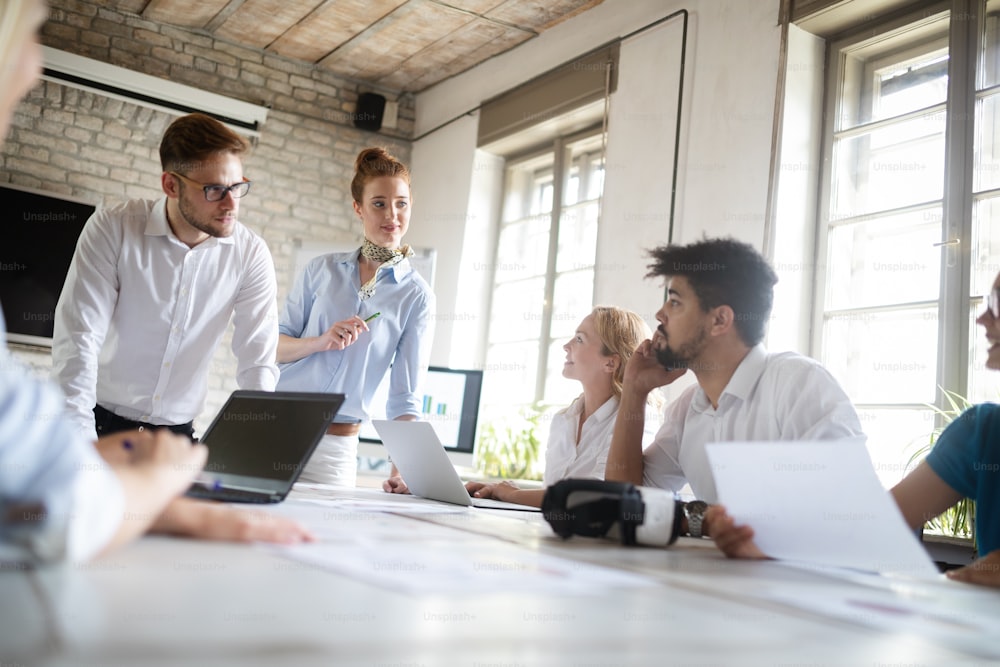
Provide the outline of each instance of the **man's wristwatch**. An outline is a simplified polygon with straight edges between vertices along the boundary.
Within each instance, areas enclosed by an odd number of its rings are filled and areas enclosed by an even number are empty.
[[[691,537],[701,538],[703,535],[702,528],[704,515],[708,508],[708,504],[700,500],[696,500],[685,503],[684,507],[684,511],[688,527],[688,535]]]

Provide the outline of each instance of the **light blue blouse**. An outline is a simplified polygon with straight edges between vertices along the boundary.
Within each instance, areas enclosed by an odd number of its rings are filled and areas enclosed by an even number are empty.
[[[279,390],[345,393],[346,400],[334,421],[348,422],[368,419],[370,402],[391,364],[390,386],[385,415],[391,420],[403,415],[420,416],[422,406],[418,391],[428,366],[432,339],[435,298],[428,284],[413,268],[408,259],[378,273],[375,295],[364,302],[358,297],[360,283],[358,251],[323,255],[310,261],[288,295],[280,320],[279,333],[298,338],[319,336],[337,322],[358,314],[363,320],[378,311],[380,316],[368,323],[370,330],[344,350],[333,350],[315,353],[296,361],[280,365]]]

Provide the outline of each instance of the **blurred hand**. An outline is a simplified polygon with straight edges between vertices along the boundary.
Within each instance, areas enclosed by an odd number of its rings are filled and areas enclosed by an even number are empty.
[[[717,547],[729,558],[764,559],[768,558],[753,542],[753,530],[748,526],[736,526],[733,520],[726,512],[725,508],[720,505],[714,505],[709,507],[704,517],[704,530],[714,541]]]
[[[266,542],[284,544],[292,544],[316,541],[314,534],[294,520],[257,509],[247,509],[224,504],[187,498],[178,498],[171,502],[152,527],[156,531],[200,539],[241,542]]]
[[[1000,588],[1000,550],[996,550],[964,567],[946,572],[946,576],[950,579],[967,583],[982,585],[996,588]]]
[[[519,490],[517,486],[511,482],[506,480],[489,484],[470,482],[466,483],[466,488],[470,491],[470,495],[479,498],[484,498],[512,502],[511,493]],[[471,489],[469,485],[478,485],[476,489]]]
[[[382,489],[388,493],[405,494],[409,493],[408,487],[402,477],[397,474],[392,476],[383,482]]]
[[[154,476],[158,485],[163,484],[170,496],[185,491],[206,463],[208,451],[203,444],[193,444],[187,436],[175,434],[165,428],[152,430],[145,429],[117,433],[99,438],[96,444],[98,451],[106,461],[114,467],[130,468],[144,474]]]
[[[472,481],[465,482],[465,487],[468,492],[470,496],[479,497],[483,497],[477,495],[480,491],[490,486],[490,484],[484,482]]]

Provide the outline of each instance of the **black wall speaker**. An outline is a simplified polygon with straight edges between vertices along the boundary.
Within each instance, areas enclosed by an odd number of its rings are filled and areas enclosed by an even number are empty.
[[[380,94],[367,92],[359,95],[353,120],[355,127],[364,130],[373,131],[377,131],[381,128],[386,101],[386,98]]]

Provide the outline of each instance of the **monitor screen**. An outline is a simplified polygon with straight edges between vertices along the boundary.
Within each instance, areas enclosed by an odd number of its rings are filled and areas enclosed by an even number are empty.
[[[9,341],[51,347],[55,308],[83,226],[96,209],[94,205],[46,192],[9,185],[0,186],[0,205],[3,240],[0,244],[0,297]]]
[[[431,423],[446,450],[471,454],[474,450],[483,375],[483,370],[465,370],[430,366],[422,390],[422,419]],[[371,419],[384,419],[389,384],[387,375],[375,395],[370,406]],[[381,443],[376,431],[369,422],[363,424],[360,437],[361,442]]]

